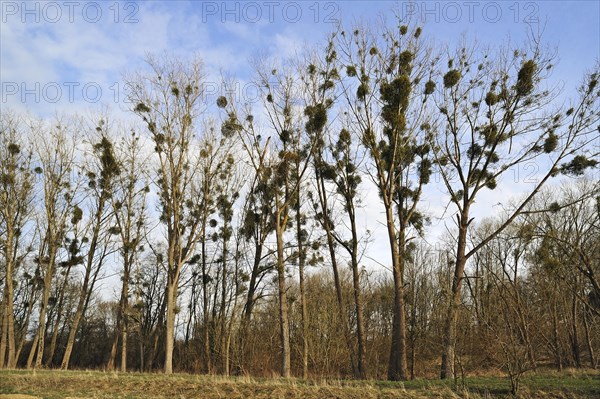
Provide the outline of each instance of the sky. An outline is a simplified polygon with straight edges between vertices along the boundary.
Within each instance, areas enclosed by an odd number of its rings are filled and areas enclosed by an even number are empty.
[[[37,115],[48,116],[56,112],[107,106],[118,110],[124,107],[122,74],[141,68],[146,54],[167,51],[183,58],[197,52],[204,61],[217,98],[221,71],[240,79],[240,97],[251,98],[253,93],[244,84],[248,78],[248,60],[259,55],[291,56],[306,44],[311,45],[323,40],[341,22],[346,26],[355,22],[375,23],[381,18],[391,19],[393,9],[404,19],[423,25],[425,34],[440,45],[456,43],[462,34],[486,44],[495,45],[507,40],[521,41],[530,27],[543,32],[543,42],[558,48],[560,60],[554,75],[557,79],[565,81],[567,88],[575,86],[585,70],[593,65],[600,53],[600,1],[428,1],[405,2],[383,1],[228,1],[150,1],[144,2],[122,1],[1,1],[0,50],[1,107],[26,108]]]
[[[249,60],[261,56],[291,56],[305,46],[321,42],[341,22],[345,27],[354,23],[371,24],[383,19],[392,20],[394,10],[404,20],[409,20],[424,27],[424,34],[438,46],[457,44],[461,36],[492,46],[508,41],[521,42],[530,30],[542,33],[543,42],[558,49],[559,60],[552,78],[564,85],[565,94],[573,93],[584,73],[600,59],[600,1],[317,1],[145,1],[12,1],[0,0],[0,108],[29,112],[40,117],[108,109],[111,113],[128,118],[123,75],[143,68],[145,54],[165,52],[182,57],[198,54],[205,62],[209,90],[206,100],[214,102],[220,94],[220,75],[234,76],[239,82],[236,94],[241,101],[256,101],[255,93],[249,85]],[[382,214],[376,192],[371,189],[364,194],[363,226],[375,232],[372,252],[378,263],[387,263]],[[481,203],[496,203],[499,190],[504,198],[519,194],[531,185],[526,180],[532,169],[514,171],[514,182],[504,182],[498,191],[483,194]],[[442,194],[429,191],[425,203],[432,216],[442,214],[445,204],[435,197]],[[431,230],[441,234],[445,228],[435,221]]]

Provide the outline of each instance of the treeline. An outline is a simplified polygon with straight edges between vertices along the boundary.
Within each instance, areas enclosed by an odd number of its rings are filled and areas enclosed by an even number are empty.
[[[167,55],[147,58],[148,68],[127,79],[129,105],[141,124],[132,129],[103,115],[92,124],[75,116],[43,121],[5,110],[1,112],[0,181],[0,257],[2,288],[1,367],[85,367],[127,370],[185,370],[203,373],[405,379],[433,375],[449,378],[480,369],[501,368],[511,376],[516,391],[521,373],[537,367],[598,367],[600,347],[600,186],[584,174],[598,165],[600,102],[598,66],[582,78],[577,97],[565,100],[551,78],[555,54],[544,50],[535,39],[518,49],[508,45],[494,50],[464,45],[441,51],[427,45],[420,29],[399,24],[375,29],[360,27],[329,36],[322,45],[288,60],[262,60],[252,66],[261,101],[251,104],[236,99],[232,81],[223,80],[224,95],[208,105],[203,90],[206,78],[201,59],[180,60]],[[375,244],[363,221],[366,208],[380,212],[389,251],[383,270],[367,268]],[[432,246],[426,239],[432,216],[426,212],[432,193],[442,197],[447,235]],[[498,205],[491,205],[486,195],[527,164],[537,166],[532,180],[518,181],[519,197],[499,192]],[[111,272],[121,277],[113,301],[97,294]],[[377,190],[379,202],[365,200],[368,190]]]

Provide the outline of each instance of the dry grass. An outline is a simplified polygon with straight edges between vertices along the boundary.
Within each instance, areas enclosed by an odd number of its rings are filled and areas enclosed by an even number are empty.
[[[69,397],[104,398],[141,398],[145,399],[164,398],[202,398],[211,399],[215,398],[250,399],[301,398],[305,399],[322,398],[356,399],[379,398],[419,398],[417,392],[408,393],[396,387],[379,387],[365,383],[360,386],[348,386],[320,383],[302,383],[296,380],[275,379],[256,381],[249,378],[229,378],[200,376],[181,374],[170,375],[156,374],[125,374],[94,372],[77,372],[45,371],[33,373],[18,371],[2,371],[0,375],[0,392],[22,393],[50,399]],[[440,393],[438,397],[453,398],[452,391]]]
[[[398,398],[409,399],[436,398],[453,399],[458,398],[483,399],[507,396],[507,382],[504,378],[492,377],[474,377],[466,381],[467,390],[451,390],[452,383],[435,380],[420,380],[401,383],[394,383],[379,381],[309,381],[277,379],[255,379],[248,377],[231,378],[182,374],[166,375],[162,374],[118,373],[91,371],[41,371],[1,370],[0,375],[0,399],[33,399],[24,395],[47,399],[70,398],[74,399],[91,398],[156,399],[161,398],[186,399],[191,398],[214,399],[218,398],[261,399],[315,399],[330,398],[345,399]],[[524,381],[523,398],[555,399],[595,398],[600,397],[600,372],[580,373],[573,372],[560,374],[552,373],[530,377]]]

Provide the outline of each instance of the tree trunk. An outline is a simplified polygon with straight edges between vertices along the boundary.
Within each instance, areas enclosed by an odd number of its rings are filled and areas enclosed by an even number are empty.
[[[467,259],[466,256],[466,250],[468,219],[468,208],[464,207],[462,213],[459,218],[459,229],[455,267],[452,285],[450,301],[444,328],[443,349],[440,379],[452,378],[454,375],[455,349],[457,336],[457,324],[461,301],[461,294],[462,282]]]
[[[56,315],[56,319],[53,328],[53,332],[49,349],[48,357],[45,364],[47,367],[51,367],[55,353],[58,336],[60,323],[64,304],[64,297],[67,287],[68,283],[68,279],[71,269],[71,265],[69,265],[65,273],[64,281],[60,290],[60,294],[57,306]],[[39,363],[41,365],[43,354],[38,351],[36,362],[36,368]]]
[[[290,339],[287,295],[286,292],[287,289],[285,279],[283,230],[286,222],[281,220],[281,211],[278,211],[276,217],[277,219],[275,225],[276,229],[277,251],[278,292],[279,302],[280,335],[281,353],[281,376],[285,378],[290,378],[291,374],[291,362]]]
[[[391,248],[394,285],[394,300],[391,347],[388,368],[388,379],[394,381],[407,379],[407,362],[406,339],[405,301],[404,296],[404,261],[401,246],[403,247],[405,239],[404,233],[404,229],[400,228],[399,237],[396,237],[396,232],[394,227],[393,212],[393,205],[388,202],[384,204],[386,208],[386,221],[388,232],[388,236]]]
[[[229,363],[227,347],[227,338],[226,329],[227,323],[226,319],[227,283],[227,243],[225,238],[223,238],[222,263],[221,296],[221,303],[219,312],[221,341],[220,343],[221,361],[222,373],[227,376],[229,375]],[[227,229],[227,225],[225,224],[222,228]]]
[[[240,247],[236,248],[235,263],[235,273],[234,278],[235,284],[233,289],[234,291],[234,302],[232,308],[231,317],[227,326],[227,334],[225,352],[226,355],[225,360],[225,368],[229,376],[231,372],[231,341],[235,315],[237,307],[238,302],[239,282],[238,275],[239,277],[239,248]]]
[[[188,319],[186,325],[185,341],[185,345],[187,346],[192,333],[192,327],[195,327],[197,324],[196,316],[197,312],[197,278],[194,271],[191,282],[191,288],[189,310]]]
[[[318,191],[323,217],[322,225],[326,234],[328,248],[333,272],[339,316],[344,330],[344,335],[350,358],[350,362],[355,378],[361,378],[365,371],[361,371],[361,367],[356,364],[354,352],[354,345],[352,341],[350,329],[346,314],[346,307],[344,302],[336,255],[335,250],[335,246],[331,223],[328,212],[328,201],[323,177],[319,173],[317,167]],[[355,286],[355,300],[356,298],[356,284]],[[354,271],[353,278],[354,280]],[[359,348],[360,350],[360,341]]]
[[[85,302],[85,294],[82,287],[82,291],[80,294],[80,298],[69,332],[69,334],[65,350],[61,364],[61,369],[65,370],[68,369],[76,334],[83,314],[83,309]]]
[[[97,239],[97,234],[92,240],[92,245],[91,245],[86,267],[86,271],[83,284],[79,294],[79,299],[74,317],[69,330],[69,334],[65,350],[61,364],[61,369],[65,370],[68,369],[73,348],[77,331],[78,331],[80,321],[85,311],[88,297],[88,288],[90,284],[90,278],[94,260],[93,261]]]
[[[562,353],[559,334],[558,327],[557,305],[555,301],[553,308],[553,335],[555,351],[556,365],[559,371],[563,371],[563,364]]]
[[[595,356],[591,338],[589,329],[589,325],[587,313],[587,310],[584,306],[582,314],[586,339],[587,349],[589,354],[590,360],[590,365],[594,370],[598,367]]]
[[[212,372],[212,366],[210,346],[210,336],[209,315],[208,308],[209,304],[208,287],[207,262],[206,255],[206,236],[203,229],[201,240],[202,252],[202,273],[203,303],[202,307],[203,311],[203,346],[205,361],[206,373],[209,374]],[[205,220],[203,226],[207,225]]]
[[[416,290],[415,284],[417,279],[415,278],[411,287],[411,292],[412,304],[410,322],[410,329],[409,338],[411,346],[410,349],[410,379],[413,380],[415,379],[416,349],[417,334],[416,331],[416,321],[417,313],[416,309],[417,305]]]
[[[238,340],[239,346],[238,350],[239,356],[236,367],[240,369],[237,371],[243,371],[243,366],[246,349],[246,343],[248,331],[250,324],[255,301],[255,296],[260,268],[260,263],[262,256],[263,245],[257,237],[255,240],[255,250],[252,270],[242,316],[240,321],[239,336]]]
[[[572,322],[571,343],[573,359],[575,367],[581,368],[581,358],[579,340],[579,333],[577,325],[578,320],[577,319],[577,296],[574,295],[572,302]]]
[[[140,372],[144,372],[145,370],[144,365],[145,367],[144,360],[144,354],[145,350],[144,339],[142,336],[141,332],[140,331],[140,336],[142,337],[139,341],[140,364]]]
[[[120,306],[119,310],[120,314],[119,332],[121,336],[121,361],[120,368],[121,372],[126,372],[127,368],[127,347],[128,321],[128,306],[129,284],[130,272],[133,261],[133,256],[125,249],[124,254],[125,263],[124,265],[123,282],[121,296]]]
[[[260,263],[262,256],[263,244],[257,239],[255,242],[255,252],[254,256],[252,272],[250,278],[246,301],[244,308],[244,317],[248,323],[249,322],[252,314],[255,301],[255,295],[257,287],[257,281],[260,269]]]
[[[158,318],[157,322],[155,326],[151,331],[149,335],[152,340],[152,351],[146,362],[146,370],[149,371],[153,368],[157,360],[156,360],[159,355],[160,348],[159,344],[160,340],[164,340],[165,330],[165,316],[167,312],[167,287],[165,290],[165,295],[160,306],[160,310],[158,313]]]
[[[2,326],[0,329],[0,369],[5,368],[5,361],[7,346],[7,320],[6,309],[5,309],[7,301],[7,292],[8,291],[4,290],[3,297],[0,310],[1,314],[1,320]]]
[[[406,338],[406,320],[404,312],[405,305],[404,294],[404,285],[403,278],[400,276],[402,272],[400,271],[401,267],[396,266],[394,269],[394,306],[392,330],[392,339],[388,371],[388,379],[394,381],[407,379],[407,361]]]
[[[61,369],[68,369],[76,334],[79,326],[80,321],[85,312],[89,298],[99,270],[102,261],[101,259],[90,285],[90,279],[94,263],[94,259],[102,226],[102,220],[108,193],[103,190],[100,194],[97,207],[95,211],[94,223],[92,236],[86,262],[86,269],[83,284],[79,295],[79,299],[75,315],[72,322],[64,355],[61,364]]]
[[[19,344],[18,344],[15,356],[16,362],[17,364],[27,336],[29,323],[33,309],[34,302],[35,298],[35,293],[37,289],[34,283],[31,288],[26,315],[24,321],[20,330],[19,331]],[[32,351],[34,346],[32,342]]]
[[[122,331],[121,336],[122,334],[121,341],[121,372],[127,372],[127,348],[128,326],[128,319],[127,314],[124,314],[121,327]],[[126,310],[128,305],[127,302],[127,297],[125,297],[125,308]]]
[[[298,245],[299,261],[298,259],[299,271],[299,282],[301,306],[302,339],[302,373],[303,379],[308,379],[308,314],[305,289],[305,274],[304,276],[305,261],[304,246],[302,240],[301,215],[299,205],[296,214],[296,222]]]
[[[175,337],[174,333],[175,325],[175,313],[177,282],[175,277],[176,271],[170,269],[169,273],[166,296],[167,296],[166,301],[166,320],[165,353],[165,357],[164,370],[165,374],[173,374],[173,359],[174,341]]]
[[[0,363],[10,369],[14,368],[16,365],[15,353],[16,355],[14,321],[14,290],[13,281],[14,267],[13,248],[14,232],[11,224],[9,222],[6,231],[7,234],[6,239],[5,255],[6,271],[4,293],[4,313],[2,329],[3,335],[2,344],[3,348],[0,348],[0,352],[7,353],[1,359]]]
[[[117,325],[116,323],[109,359],[106,368],[108,371],[112,371],[115,369],[115,365],[118,346],[119,341],[121,333],[121,312],[120,308],[121,306],[119,303],[119,307],[117,317]]]
[[[30,350],[27,361],[26,366],[27,370],[31,369],[38,345],[39,335],[36,333],[32,342],[31,350]]]
[[[41,368],[45,346],[46,316],[50,293],[52,286],[52,279],[54,275],[54,271],[56,256],[56,249],[53,240],[55,240],[53,234],[50,234],[49,244],[50,248],[49,259],[49,263],[44,277],[44,281],[42,297],[42,301],[40,306],[39,325],[36,333],[35,342],[38,344],[31,347],[31,353],[35,352],[37,347],[37,355],[34,367],[37,368]],[[31,364],[29,358],[27,367],[29,368]],[[30,353],[30,358],[33,358]]]
[[[14,304],[14,288],[13,284],[14,264],[13,252],[14,244],[13,240],[14,236],[12,226],[7,229],[5,260],[6,260],[6,275],[4,289],[6,294],[4,298],[5,302],[4,313],[4,320],[2,328],[2,332],[6,331],[6,368],[10,369],[15,368],[17,360],[15,357],[16,353]]]
[[[349,207],[349,215],[351,223],[352,237],[351,259],[351,263],[353,283],[353,287],[355,307],[357,327],[358,355],[358,362],[357,366],[358,370],[358,378],[362,379],[366,379],[366,367],[365,363],[366,359],[365,333],[363,309],[360,282],[360,274],[358,262],[358,240],[356,223],[353,205]]]
[[[107,366],[107,370],[114,370],[116,361],[119,338],[121,341],[121,354],[120,371],[125,372],[127,368],[126,361],[127,363],[127,318],[128,298],[129,266],[125,265],[124,268],[122,289],[117,318],[117,322],[109,359]],[[128,258],[129,256],[126,251],[123,257]]]
[[[48,356],[45,363],[46,367],[52,366],[53,361],[57,343],[61,316],[58,312],[56,318],[54,325],[53,331],[49,348]],[[42,355],[38,350],[38,357],[42,357],[43,353]],[[36,365],[38,361],[36,357]]]
[[[119,338],[121,341],[121,371],[126,371],[126,338],[127,334],[126,327],[126,312],[128,304],[129,261],[129,254],[127,250],[125,250],[123,256],[124,260],[124,270],[122,278],[123,280],[121,293],[121,297],[119,303],[117,318],[117,322],[109,359],[107,366],[107,370],[114,370],[116,361]]]

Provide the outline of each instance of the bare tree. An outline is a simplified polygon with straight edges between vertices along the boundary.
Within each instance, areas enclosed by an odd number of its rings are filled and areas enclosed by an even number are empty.
[[[267,238],[274,232],[272,184],[268,173],[269,167],[265,158],[268,146],[263,146],[260,134],[256,134],[252,116],[248,113],[246,120],[240,133],[242,143],[251,165],[249,169],[252,174],[252,182],[245,188],[248,190],[241,218],[240,233],[251,254],[248,258],[249,269],[245,303],[243,307],[239,332],[239,352],[243,357],[246,352],[246,345],[253,312],[260,299],[266,296],[266,290],[264,282],[274,268],[273,262],[269,261],[274,252],[266,245]],[[239,360],[241,368],[243,359]]]
[[[165,225],[167,244],[166,331],[164,372],[169,374],[173,372],[173,355],[177,298],[180,277],[184,264],[192,255],[200,234],[199,205],[195,203],[193,185],[198,170],[194,139],[203,108],[202,99],[204,76],[202,63],[198,58],[187,61],[169,58],[165,55],[163,59],[150,57],[147,61],[151,71],[147,74],[138,76],[130,80],[131,92],[129,96],[134,106],[133,110],[144,122],[155,145],[155,152],[158,159],[158,169],[155,182],[159,192],[161,211],[160,221]]]
[[[121,138],[120,146],[116,151],[117,162],[122,173],[117,178],[115,184],[115,191],[112,197],[112,204],[114,215],[115,225],[111,227],[113,233],[120,238],[120,252],[123,268],[121,277],[122,283],[121,292],[117,314],[117,326],[107,367],[109,370],[114,369],[115,360],[119,338],[121,342],[121,359],[120,368],[123,373],[127,370],[127,341],[129,326],[129,315],[131,311],[129,303],[130,290],[129,286],[133,268],[139,260],[141,245],[146,235],[147,221],[147,196],[149,189],[147,174],[147,166],[144,160],[143,146],[140,142],[140,136],[133,131],[130,136]]]
[[[2,267],[1,273],[4,281],[2,304],[2,323],[0,339],[0,368],[15,368],[17,361],[17,350],[15,334],[14,302],[16,273],[24,257],[27,248],[22,245],[22,241],[26,226],[31,216],[34,193],[34,182],[33,173],[31,169],[32,153],[23,135],[23,120],[18,115],[2,111],[0,115],[0,229],[2,233],[0,240],[0,256]]]
[[[311,152],[304,141],[303,130],[299,124],[300,117],[294,108],[298,99],[296,75],[290,68],[283,66],[282,70],[264,66],[257,66],[258,83],[269,129],[274,134],[266,140],[264,146],[261,142],[262,136],[254,130],[254,117],[247,111],[244,123],[240,121],[239,111],[224,96],[220,100],[220,106],[228,109],[229,120],[225,122],[229,128],[242,134],[242,144],[249,156],[262,190],[267,196],[269,204],[261,210],[270,212],[270,223],[275,231],[276,245],[276,262],[279,309],[279,318],[281,353],[281,375],[287,378],[291,376],[291,357],[289,317],[286,276],[286,247],[284,236],[292,215],[292,210],[298,200],[298,192],[309,164]]]
[[[270,127],[277,136],[278,141],[273,141],[273,152],[277,151],[277,155],[273,154],[271,160],[272,164],[270,173],[273,184],[274,204],[273,211],[276,242],[276,265],[278,280],[279,313],[281,352],[281,375],[286,378],[291,377],[291,359],[289,322],[287,296],[285,246],[284,235],[290,221],[291,210],[298,198],[298,192],[304,175],[309,165],[310,153],[304,150],[302,130],[298,125],[299,119],[293,108],[297,99],[295,74],[290,71],[265,68],[258,68],[259,85],[262,89],[263,101]],[[294,167],[295,163],[301,166]]]
[[[410,33],[407,25],[400,25],[394,28],[384,27],[381,32],[371,33],[365,30],[357,29],[352,32],[341,32],[339,49],[348,79],[343,80],[344,91],[351,117],[351,127],[361,140],[372,162],[371,177],[377,188],[385,209],[387,231],[390,246],[394,284],[394,311],[392,339],[389,361],[388,376],[390,380],[403,380],[407,378],[404,264],[407,254],[406,247],[415,232],[422,232],[426,218],[417,208],[422,195],[423,188],[429,181],[432,165],[429,142],[433,134],[432,124],[427,112],[427,96],[431,94],[431,87],[427,85],[423,88],[419,84],[431,76],[431,67],[435,62],[430,51],[420,42],[421,28],[415,28]],[[382,40],[375,36],[381,34]]]
[[[313,153],[312,160],[317,196],[316,200],[310,191],[308,194],[315,211],[317,220],[324,231],[328,251],[333,273],[339,315],[342,325],[345,340],[350,356],[350,363],[355,376],[360,377],[365,375],[362,318],[359,305],[357,309],[358,359],[354,360],[356,356],[347,316],[346,305],[344,301],[336,248],[338,242],[346,243],[335,232],[332,214],[334,210],[328,183],[333,180],[334,183],[339,183],[338,188],[344,187],[344,173],[349,172],[353,177],[356,169],[352,170],[353,165],[344,165],[336,158],[337,164],[330,155],[331,127],[332,123],[329,119],[329,114],[334,106],[334,99],[339,93],[335,93],[335,84],[339,77],[336,51],[332,37],[328,39],[327,46],[323,49],[324,55],[318,54],[309,55],[302,64],[299,73],[303,87],[305,114],[307,118],[305,129],[312,143]],[[360,301],[359,287],[356,287],[355,296]],[[340,136],[344,136],[344,140],[350,140],[349,134],[344,135],[345,129]],[[354,243],[347,243],[346,249],[353,248]],[[355,192],[355,188],[352,184],[346,188]],[[350,213],[350,222],[352,226],[353,217]],[[356,261],[350,264],[358,266]],[[338,180],[338,171],[341,175]],[[330,165],[331,161],[335,166]]]
[[[68,227],[69,218],[78,188],[78,182],[71,178],[75,171],[75,152],[76,128],[69,122],[58,121],[57,125],[46,130],[41,124],[34,133],[35,141],[34,146],[39,165],[35,170],[42,178],[43,201],[39,216],[39,222],[42,240],[37,261],[40,272],[40,276],[43,280],[42,295],[39,311],[39,321],[38,326],[27,362],[27,368],[31,367],[35,355],[35,368],[41,367],[44,355],[47,311],[51,292],[55,277],[59,255]]]
[[[597,125],[600,114],[597,82],[598,71],[587,75],[580,90],[580,99],[566,109],[551,110],[557,92],[542,87],[552,67],[553,55],[544,54],[535,41],[530,41],[530,47],[514,50],[507,45],[496,53],[462,45],[447,57],[447,68],[435,97],[439,114],[442,134],[432,141],[435,151],[436,163],[440,165],[440,175],[452,202],[456,207],[457,237],[452,296],[449,301],[445,329],[441,373],[442,379],[454,376],[454,367],[458,317],[461,303],[461,292],[467,260],[511,223],[521,212],[547,181],[560,172],[580,171],[591,165],[588,143],[598,137]],[[468,231],[473,220],[471,211],[477,197],[482,191],[495,189],[501,177],[530,162],[535,162],[540,168],[538,179],[527,188],[527,194],[506,212],[506,216],[497,228],[468,248]],[[432,80],[427,83],[433,92],[437,84]]]
[[[107,126],[105,121],[101,118],[96,129],[100,137],[92,144],[93,157],[86,169],[86,175],[88,180],[89,218],[79,245],[79,251],[85,244],[87,251],[83,264],[84,268],[83,275],[77,306],[69,327],[69,333],[61,364],[61,369],[68,369],[76,335],[80,326],[80,321],[84,316],[104,261],[111,251],[109,242],[111,233],[110,226],[113,215],[110,204],[114,188],[114,180],[120,173],[120,169],[115,157],[112,142],[107,135]]]

